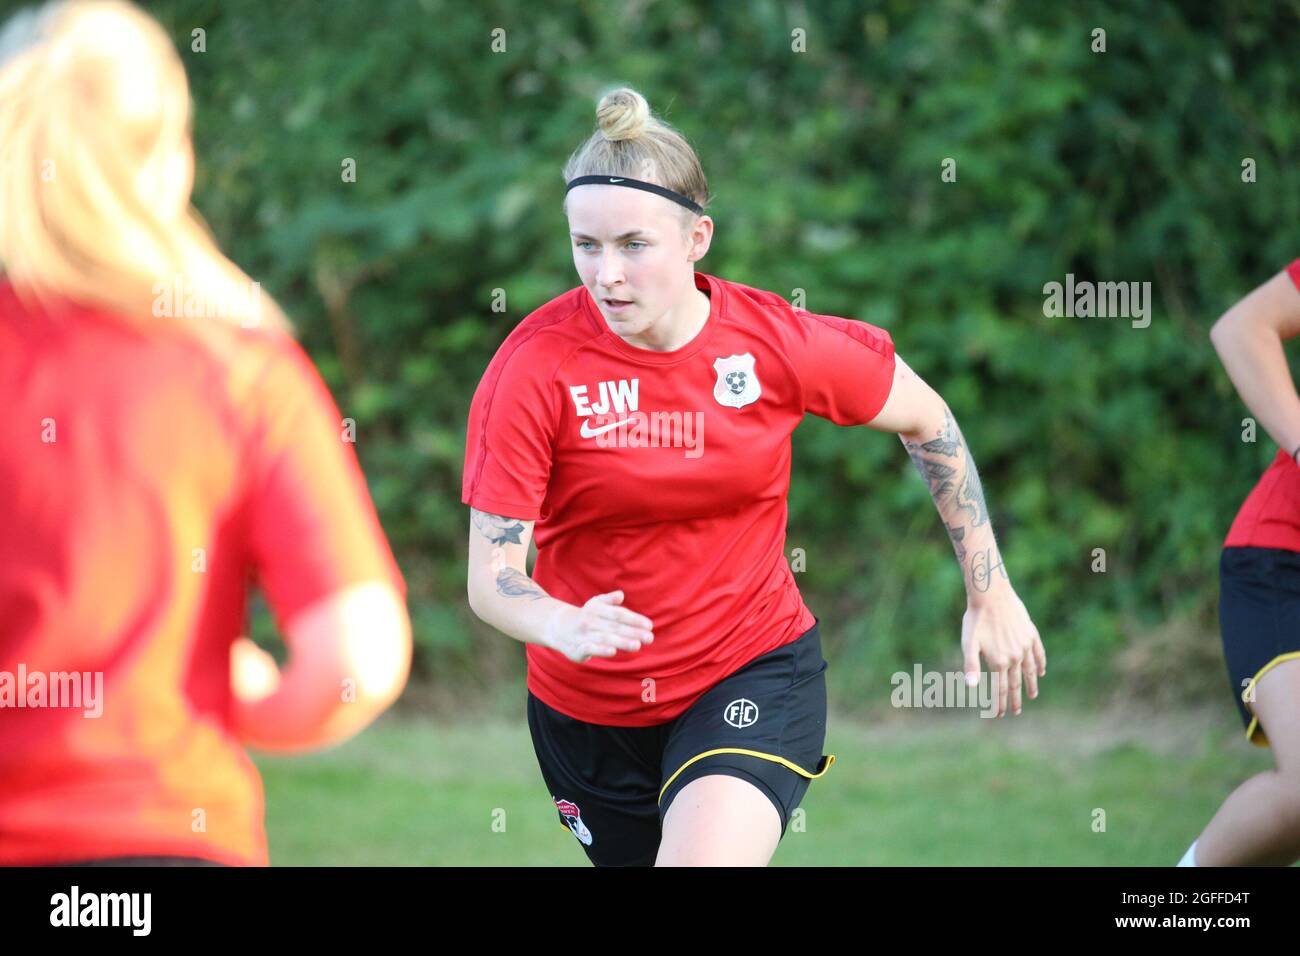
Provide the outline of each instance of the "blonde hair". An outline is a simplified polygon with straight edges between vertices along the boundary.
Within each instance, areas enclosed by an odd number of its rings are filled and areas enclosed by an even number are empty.
[[[220,310],[222,319],[290,331],[290,324],[279,306],[220,251],[205,221],[189,202],[192,180],[191,99],[184,67],[167,33],[150,15],[126,0],[58,0],[19,12],[0,30],[0,269],[26,304],[47,307],[65,297],[146,325],[158,315],[159,290],[184,292],[185,304],[169,302],[162,312],[173,317],[194,301],[231,298],[229,289],[244,289],[244,303]]]
[[[703,169],[694,150],[682,134],[668,124],[653,116],[645,98],[634,89],[623,87],[604,93],[597,106],[597,130],[570,157],[562,170],[565,184],[575,178],[587,175],[624,176],[658,184],[688,197],[706,210],[711,198]],[[695,221],[697,214],[680,206],[684,234]]]

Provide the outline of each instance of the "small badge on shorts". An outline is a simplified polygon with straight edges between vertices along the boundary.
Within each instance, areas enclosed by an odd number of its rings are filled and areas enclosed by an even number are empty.
[[[717,358],[713,364],[718,376],[713,392],[716,401],[725,406],[740,408],[757,401],[761,394],[761,386],[754,369],[755,357],[748,352],[743,354]]]
[[[753,702],[743,697],[732,701],[724,709],[723,719],[728,724],[739,729],[745,728],[757,722],[759,711],[758,706]]]
[[[576,804],[570,801],[553,797],[556,806],[564,821],[577,838],[585,845],[591,846],[593,837],[591,832],[582,821],[579,808]]]

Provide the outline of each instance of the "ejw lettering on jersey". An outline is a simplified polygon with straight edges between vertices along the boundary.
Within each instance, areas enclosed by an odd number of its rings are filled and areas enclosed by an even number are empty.
[[[571,385],[569,391],[578,417],[581,422],[579,433],[582,439],[595,439],[594,445],[604,448],[682,448],[686,458],[698,458],[703,452],[704,415],[702,411],[655,411],[648,413],[639,410],[639,378],[600,381],[595,386]]]
[[[627,424],[634,419],[627,414],[637,411],[639,402],[639,379],[603,381],[598,383],[599,400],[592,402],[588,397],[588,388],[584,385],[569,386],[577,414],[581,418],[601,417],[613,414],[613,420],[596,425],[589,421],[583,421],[580,431],[582,438],[591,438]]]
[[[598,383],[599,400],[593,403],[588,400],[588,388],[584,385],[571,386],[570,391],[579,417],[608,414],[612,411],[619,414],[638,409],[639,378],[628,380],[603,381]]]

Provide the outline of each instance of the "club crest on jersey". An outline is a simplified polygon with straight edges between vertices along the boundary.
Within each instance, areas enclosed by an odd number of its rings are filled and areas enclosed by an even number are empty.
[[[552,797],[564,822],[579,840],[585,845],[591,845],[593,841],[593,835],[581,820],[580,811],[577,805],[571,801]]]
[[[761,395],[761,386],[754,370],[755,360],[751,353],[716,358],[713,366],[719,375],[713,391],[716,401],[725,406],[739,408],[755,402]]]

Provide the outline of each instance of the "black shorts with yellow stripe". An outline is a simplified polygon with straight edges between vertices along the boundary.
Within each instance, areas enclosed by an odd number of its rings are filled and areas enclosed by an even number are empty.
[[[1300,553],[1286,549],[1245,546],[1223,548],[1220,561],[1220,622],[1224,651],[1235,702],[1246,729],[1247,738],[1255,745],[1268,746],[1268,739],[1253,710],[1256,684],[1265,673],[1285,662],[1300,659]]]
[[[579,841],[596,866],[651,866],[656,860],[663,820],[674,798],[688,782],[712,773],[746,779],[767,796],[780,815],[782,837],[811,780],[823,775],[835,761],[834,755],[824,755],[827,708],[825,670],[817,624],[797,639],[756,658],[712,687],[684,712],[667,723],[644,727],[618,727],[587,723],[555,710],[528,692],[527,717],[539,766],[563,824]]]

